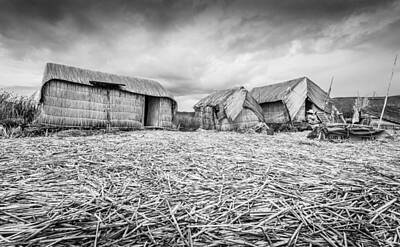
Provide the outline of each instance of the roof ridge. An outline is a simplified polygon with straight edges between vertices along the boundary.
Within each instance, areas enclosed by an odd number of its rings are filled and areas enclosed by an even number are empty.
[[[100,71],[96,69],[91,69],[78,67],[76,66],[63,64],[51,62],[47,62],[46,64],[46,68],[48,65],[53,66],[61,66],[69,68],[82,70],[89,71],[97,73],[105,74],[119,77],[123,77],[135,79],[140,79],[153,81],[157,83],[159,83],[157,79],[148,77],[139,76],[133,75],[135,76],[127,75],[123,75],[117,74],[110,72],[106,72]]]
[[[262,88],[274,85],[281,85],[289,82],[298,80],[299,83],[301,81],[305,79],[311,80],[308,77],[304,76],[302,77],[300,77],[293,79],[288,80],[275,83],[265,85],[257,87],[254,87],[252,90],[256,88]]]

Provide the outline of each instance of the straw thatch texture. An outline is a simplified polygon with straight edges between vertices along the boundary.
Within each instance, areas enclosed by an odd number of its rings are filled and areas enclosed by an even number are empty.
[[[195,118],[198,118],[200,122],[200,127],[204,129],[230,130],[234,130],[251,127],[264,122],[264,117],[262,113],[262,109],[258,104],[256,100],[252,98],[248,91],[243,87],[231,88],[233,89],[222,90],[209,95],[201,100],[194,106],[195,112]]]
[[[159,122],[158,126],[167,127],[172,127],[173,117],[173,110],[171,106],[171,100],[170,100],[166,98],[159,98],[160,102],[159,113]]]
[[[7,91],[0,90],[0,126],[4,125],[8,127],[12,127],[30,124],[33,121],[37,114],[38,108],[36,102],[30,98],[22,96],[19,96]]]
[[[129,127],[133,128],[142,126],[144,96],[114,89],[106,90],[102,88],[94,87],[78,84],[68,83],[60,81],[53,81],[44,85],[42,92],[42,108],[41,113],[36,122],[46,125],[72,127],[76,126],[83,127],[106,127],[110,125],[113,127]]]
[[[287,109],[282,101],[277,101],[279,102],[263,103],[261,105],[262,109],[263,109],[265,121],[268,123],[285,123],[291,120],[290,119]]]
[[[199,119],[200,127],[200,128],[204,129],[209,130],[217,129],[218,119],[216,115],[215,110],[213,107],[208,106],[206,107],[197,108],[195,111],[195,118],[198,119]],[[221,120],[222,121],[225,117],[222,117]]]
[[[211,246],[340,247],[398,247],[400,238],[400,198],[399,139],[373,142],[324,142],[306,139],[307,133],[287,133],[278,135],[225,133],[211,131],[193,132],[145,131],[78,137],[44,137],[1,140],[0,174],[0,246],[187,246],[200,247]]]
[[[251,91],[251,94],[263,108],[265,117],[267,122],[276,123],[282,123],[292,121],[302,121],[305,119],[306,111],[312,109],[319,111],[323,111],[325,107],[325,101],[327,98],[327,93],[324,91],[316,84],[306,77],[303,77],[288,81],[255,88]],[[328,114],[331,110],[332,106],[330,102],[325,109]],[[308,101],[308,104],[304,104]]]
[[[43,125],[66,127],[94,127],[141,128],[145,125],[160,127],[171,127],[173,115],[176,108],[176,102],[160,84],[152,80],[132,78],[81,69],[63,65],[51,64],[47,64],[43,80],[44,83],[39,94],[39,99],[41,111],[36,123]],[[145,119],[152,121],[145,123]]]
[[[102,72],[95,71],[69,66],[58,64],[51,63],[47,63],[46,66],[42,83],[44,84],[54,79],[82,84],[90,86],[93,84],[90,82],[104,82],[109,84],[120,85],[124,85],[122,89],[129,92],[139,94],[157,97],[164,97],[169,98],[174,101],[173,97],[169,93],[161,84],[154,80],[148,79],[116,75]]]

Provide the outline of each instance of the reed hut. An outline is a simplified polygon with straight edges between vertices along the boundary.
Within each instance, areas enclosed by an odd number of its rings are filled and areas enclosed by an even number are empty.
[[[35,123],[48,126],[67,127],[91,127],[142,128],[147,126],[156,127],[172,127],[173,116],[176,108],[176,102],[170,94],[163,88],[159,82],[153,80],[147,79],[123,76],[88,70],[59,64],[47,63],[45,69],[42,85],[37,96],[40,108],[40,112]]]
[[[265,123],[261,108],[256,101],[244,87],[239,87],[230,89],[218,91],[202,99],[194,105],[195,117],[199,119],[201,129],[213,129],[225,131],[244,129],[253,127],[261,123]]]
[[[306,120],[306,113],[309,109],[315,112],[323,112],[330,113],[332,106],[330,102],[325,108],[325,102],[329,99],[327,93],[307,77],[299,78],[279,83],[254,88],[251,92],[252,97],[259,103],[263,111],[264,116],[266,123],[279,123],[301,122]]]

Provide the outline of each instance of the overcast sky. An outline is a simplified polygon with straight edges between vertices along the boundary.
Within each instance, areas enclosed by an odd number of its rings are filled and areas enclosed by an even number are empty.
[[[327,90],[331,76],[335,77],[332,96],[372,95],[374,91],[379,95],[385,94],[395,54],[400,51],[400,1],[380,0],[318,0],[224,1],[175,1],[145,0],[141,1],[39,0],[0,0],[0,86],[39,86],[46,61],[53,62],[124,75],[157,78],[177,98],[180,110],[189,110],[198,99],[212,91],[242,85],[250,89],[254,87],[306,76]],[[400,60],[393,81],[391,94],[400,94]]]

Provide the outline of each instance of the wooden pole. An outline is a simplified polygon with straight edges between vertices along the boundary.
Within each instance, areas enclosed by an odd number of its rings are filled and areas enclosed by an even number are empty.
[[[378,130],[380,127],[381,123],[386,106],[389,93],[393,77],[394,73],[395,65],[396,67],[397,59],[398,55],[396,55],[394,61],[391,73],[390,79],[388,85],[387,92],[385,98],[384,103],[380,117],[378,125]]]
[[[334,78],[334,76],[332,76],[329,89],[328,90],[327,96],[324,103],[325,103],[324,106],[324,113],[326,110],[326,108],[329,102],[329,99],[330,95],[333,82]]]

